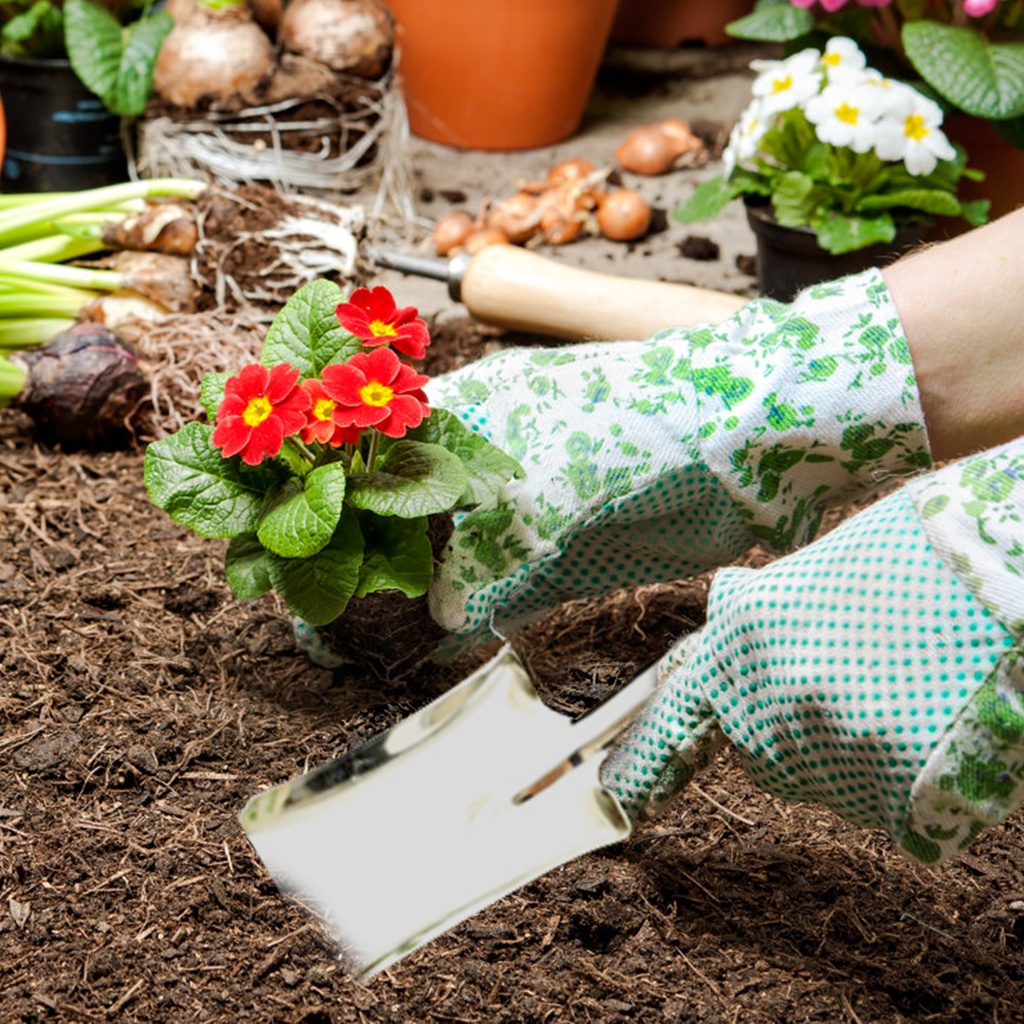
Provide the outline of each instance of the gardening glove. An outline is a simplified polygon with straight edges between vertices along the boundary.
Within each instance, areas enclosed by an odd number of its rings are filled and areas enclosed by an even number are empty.
[[[1024,632],[1024,441],[1018,441],[917,478],[808,546],[761,569],[721,569],[712,583],[706,624],[662,659],[660,689],[602,767],[604,781],[634,820],[654,815],[729,740],[738,748],[742,766],[756,785],[783,798],[826,805],[856,825],[885,829],[905,853],[923,862],[938,862],[966,848],[984,827],[997,822],[1024,802],[1024,673],[1020,647]]]
[[[815,534],[826,504],[870,491],[884,481],[928,467],[929,453],[910,357],[895,307],[879,272],[874,270],[807,290],[788,305],[770,300],[754,300],[720,325],[663,330],[647,340],[504,351],[434,380],[427,386],[432,405],[446,408],[523,464],[525,476],[506,485],[494,505],[460,516],[429,595],[432,616],[447,630],[472,640],[511,630],[565,600],[606,593],[618,587],[687,577],[732,561],[758,541],[780,550],[802,545]]]

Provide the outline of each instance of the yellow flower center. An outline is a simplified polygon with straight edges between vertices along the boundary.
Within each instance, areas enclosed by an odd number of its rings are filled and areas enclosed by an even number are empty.
[[[839,65],[841,61],[841,56],[837,53],[824,53],[821,58],[823,63],[830,65],[834,67]]]
[[[376,381],[370,381],[360,389],[359,394],[361,400],[367,405],[375,407],[387,406],[394,397],[394,391],[388,386]]]
[[[793,84],[793,80],[791,75],[787,75],[782,78],[774,79],[772,83],[772,89],[775,94],[780,93],[792,88]]]
[[[242,416],[243,420],[248,427],[255,428],[264,422],[272,414],[273,406],[266,396],[261,396],[252,397],[247,404]]]
[[[834,112],[837,119],[847,124],[854,125],[857,123],[859,115],[859,108],[851,106],[844,101]]]
[[[335,401],[328,398],[320,398],[314,403],[312,411],[313,417],[320,421],[331,421],[333,411],[336,405]]]
[[[913,114],[906,118],[904,129],[904,134],[909,138],[919,142],[929,134],[929,130],[925,124],[923,116],[919,114]]]
[[[372,334],[376,337],[395,337],[398,333],[395,329],[392,323],[386,322],[379,320],[375,320],[370,322],[369,326]]]

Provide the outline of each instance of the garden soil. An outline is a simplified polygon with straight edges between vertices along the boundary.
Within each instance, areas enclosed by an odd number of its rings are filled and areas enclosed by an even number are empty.
[[[480,664],[492,647],[444,667],[428,666],[385,683],[314,666],[296,651],[286,611],[272,596],[251,604],[233,599],[223,579],[223,543],[196,538],[150,504],[142,480],[143,443],[107,452],[66,451],[40,443],[27,416],[6,410],[0,422],[0,1022],[245,1022],[249,1024],[443,1024],[619,1024],[757,1024],[942,1022],[1008,1024],[1024,1017],[1024,815],[989,831],[958,861],[932,869],[908,863],[884,835],[847,826],[827,810],[783,803],[754,789],[727,753],[660,818],[621,843],[566,864],[492,906],[364,985],[347,976],[331,939],[312,916],[277,890],[237,823],[247,798],[335,756],[416,710]],[[557,609],[513,639],[546,701],[569,715],[586,713],[703,620],[707,579],[630,589]],[[429,370],[434,374],[507,344],[536,343],[455,316],[436,321]],[[231,317],[192,334],[213,346]],[[261,326],[248,323],[248,336],[257,344]],[[754,550],[750,565],[770,557]]]
[[[10,412],[0,419],[0,715],[0,1020],[13,1021],[281,1022],[287,1024],[454,1022],[994,1022],[1021,1020],[1024,985],[1024,819],[1015,815],[954,864],[928,870],[903,861],[885,836],[849,827],[825,810],[784,804],[754,790],[728,754],[660,819],[624,842],[567,864],[493,906],[364,985],[350,981],[320,923],[277,891],[236,822],[247,797],[332,757],[414,711],[477,666],[489,650],[385,684],[317,668],[295,651],[287,614],[273,599],[239,603],[223,583],[223,544],[194,537],[150,504],[142,482],[142,449],[93,453],[60,451],[35,442],[28,418]],[[706,579],[629,590],[561,607],[514,639],[545,700],[564,713],[582,715],[704,618]],[[434,371],[510,342],[501,332],[454,319],[435,331]]]

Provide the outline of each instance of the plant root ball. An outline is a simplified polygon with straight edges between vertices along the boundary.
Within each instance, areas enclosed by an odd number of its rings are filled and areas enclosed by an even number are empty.
[[[131,437],[129,419],[149,389],[133,348],[111,329],[89,322],[81,322],[58,335],[44,347],[19,354],[28,369],[28,382],[14,403],[34,420],[39,437],[50,443],[60,443],[66,450],[121,446]]]
[[[394,28],[390,13],[374,0],[293,0],[284,9],[278,31],[278,41],[284,50],[296,53],[317,61],[336,71],[367,79],[380,78],[390,64],[394,43]]]
[[[185,108],[196,108],[203,100],[224,101],[242,91],[256,86],[272,67],[273,49],[270,39],[254,20],[248,5],[213,10],[200,5],[193,8],[169,33],[161,46],[154,71],[153,86],[157,95],[168,103]]]

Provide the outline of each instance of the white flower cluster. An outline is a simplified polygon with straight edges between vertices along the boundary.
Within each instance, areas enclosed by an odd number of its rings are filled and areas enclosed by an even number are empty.
[[[759,73],[752,87],[753,99],[735,126],[723,157],[727,178],[736,166],[750,163],[759,152],[760,141],[771,128],[776,115],[794,108],[801,108],[821,141],[861,154],[872,151],[884,161],[903,161],[908,172],[916,176],[931,174],[939,160],[950,160],[956,152],[941,128],[943,114],[940,107],[911,86],[886,77],[866,65],[866,58],[852,38],[832,37],[823,52],[808,48],[782,61],[753,61],[751,67]]]

